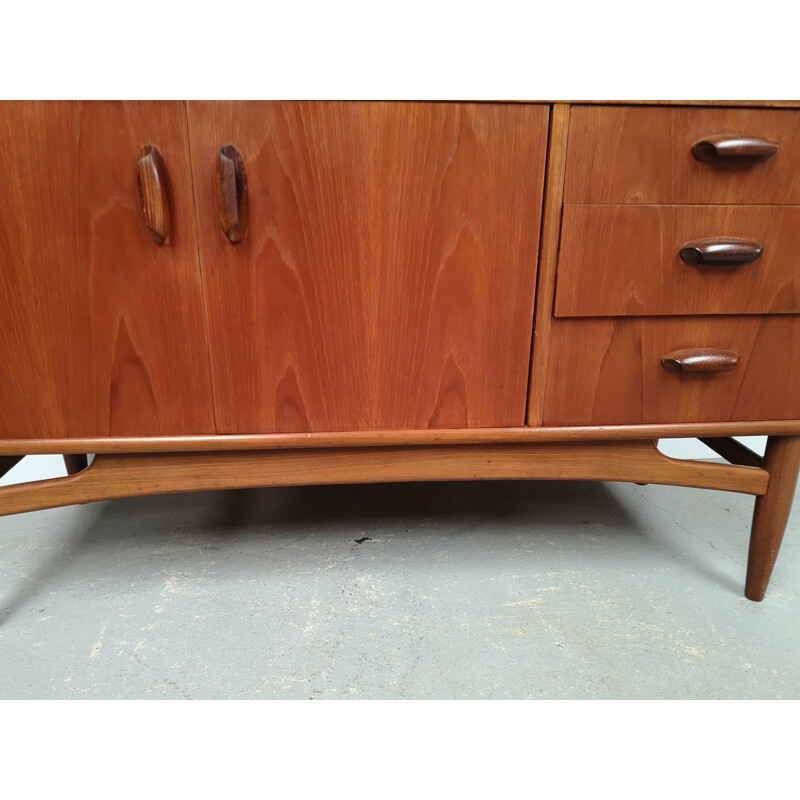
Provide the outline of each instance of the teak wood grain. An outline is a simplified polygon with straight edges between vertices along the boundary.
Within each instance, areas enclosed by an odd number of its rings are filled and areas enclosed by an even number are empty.
[[[0,475],[29,453],[64,453],[67,478],[0,488],[0,515],[115,497],[239,487],[419,480],[534,479],[634,481],[756,493],[746,595],[762,599],[790,511],[800,462],[800,305],[794,259],[800,243],[800,117],[797,110],[616,105],[445,103],[189,103],[102,103],[0,103]],[[677,461],[657,452],[654,438],[699,435],[732,465]],[[764,460],[727,435],[770,434]],[[717,257],[726,236],[727,258],[752,261],[732,268],[696,264]],[[548,153],[545,210],[541,213],[545,149]]]
[[[724,490],[762,495],[767,491],[768,473],[762,469],[676,460],[660,453],[651,442],[575,443],[544,445],[474,445],[306,450],[302,451],[220,452],[212,459],[202,455],[181,453],[99,455],[88,469],[70,477],[0,488],[0,515],[113,498],[143,496],[157,491],[163,493],[274,486],[453,480],[581,480],[638,481]]]
[[[524,425],[548,112],[545,106],[410,103],[299,103],[189,102],[188,108],[218,433],[366,430]],[[241,154],[248,185],[249,223],[243,240],[232,246],[221,229],[219,180],[216,171],[219,148],[229,143]]]
[[[526,421],[529,426],[541,426],[549,352],[549,342],[562,216],[562,200],[569,119],[569,105],[555,105],[551,111],[541,237],[529,384],[529,391]]]
[[[0,438],[200,434],[215,432],[193,213],[185,109],[181,103],[131,102],[0,102],[0,382]],[[158,147],[173,187],[170,244],[156,246],[142,217],[137,184],[137,159],[144,144]]]
[[[620,204],[635,203],[658,204],[800,204],[800,112],[793,110],[771,110],[594,106],[574,106],[571,110],[564,202],[570,204]],[[778,142],[779,146],[775,156],[764,162],[747,167],[717,167],[698,161],[691,152],[694,142],[715,134],[741,134],[765,137]]]
[[[544,420],[546,425],[592,425],[794,419],[800,415],[800,319],[791,316],[741,317],[638,318],[555,320],[551,334],[551,354],[547,385]],[[671,373],[661,366],[664,355],[690,347],[736,352],[740,361],[733,371],[705,374]]]
[[[556,316],[617,316],[800,313],[800,270],[797,263],[800,252],[800,206],[613,206],[569,205],[564,207],[555,309]],[[764,252],[752,263],[729,266],[694,266],[681,259],[681,248],[690,241],[719,237],[737,238],[760,243]]]
[[[754,510],[748,559],[745,593],[749,600],[761,601],[764,597],[784,535],[792,506],[800,468],[800,437],[770,437],[765,448],[764,465],[769,475],[768,493],[762,497],[757,497]]]
[[[800,435],[800,419],[759,421],[655,424],[629,424],[582,426],[443,429],[269,434],[138,437],[111,437],[84,439],[32,439],[0,440],[0,455],[43,454],[204,452],[211,453],[229,450],[269,450],[401,446],[412,447],[436,444],[450,445],[467,444],[522,444],[597,441],[611,442],[686,437],[767,436]]]
[[[145,223],[154,242],[158,245],[163,245],[169,242],[171,226],[171,206],[166,166],[157,148],[147,143],[142,149],[137,162],[137,177],[140,205]]]

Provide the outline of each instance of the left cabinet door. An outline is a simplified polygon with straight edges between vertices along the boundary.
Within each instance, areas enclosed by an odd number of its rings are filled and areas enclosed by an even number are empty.
[[[215,432],[194,214],[185,105],[177,102],[0,102],[0,439],[176,435]]]

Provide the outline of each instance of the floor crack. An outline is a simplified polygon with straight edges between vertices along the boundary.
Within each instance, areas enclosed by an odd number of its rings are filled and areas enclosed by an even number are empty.
[[[660,511],[666,514],[675,525],[681,530],[706,544],[714,550],[726,556],[739,566],[743,565],[742,560],[735,557],[718,547],[712,542],[704,538],[681,524],[669,508],[656,502],[645,493],[635,488],[634,492]]]

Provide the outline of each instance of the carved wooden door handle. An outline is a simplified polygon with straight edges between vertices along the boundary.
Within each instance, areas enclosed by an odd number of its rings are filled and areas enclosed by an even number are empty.
[[[718,135],[707,137],[698,141],[693,145],[692,150],[694,157],[703,162],[722,165],[729,164],[739,164],[746,165],[753,164],[766,160],[775,155],[779,143],[765,138],[739,135]]]
[[[665,370],[675,373],[714,373],[731,371],[735,369],[739,360],[738,354],[732,351],[699,348],[674,351],[662,357],[662,365]]]
[[[154,146],[148,144],[141,148],[137,162],[137,182],[140,204],[144,221],[153,240],[157,245],[168,244],[171,230],[171,218],[167,175],[165,165],[160,153]]]
[[[732,266],[754,262],[763,254],[763,246],[757,242],[748,240],[731,238],[711,238],[688,242],[682,246],[680,256],[685,263],[695,266]]]
[[[231,243],[236,244],[242,241],[246,233],[248,221],[248,193],[245,167],[242,159],[237,149],[229,143],[220,149],[218,159],[218,171],[220,191],[220,217],[223,230]]]

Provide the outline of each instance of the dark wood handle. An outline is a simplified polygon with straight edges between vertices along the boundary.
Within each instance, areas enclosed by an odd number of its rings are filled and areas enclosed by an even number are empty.
[[[685,263],[695,266],[732,266],[754,262],[763,254],[763,246],[757,242],[742,239],[726,238],[710,238],[692,241],[683,245],[680,252],[680,257]]]
[[[137,181],[140,204],[144,221],[153,240],[157,245],[168,244],[171,230],[171,219],[167,173],[161,154],[154,146],[147,144],[140,151],[137,163]]]
[[[739,135],[720,135],[707,137],[695,143],[692,149],[695,158],[703,162],[722,165],[729,164],[739,164],[746,165],[753,164],[766,160],[775,155],[778,148],[777,142],[764,138]]]
[[[662,365],[667,371],[675,373],[714,373],[731,371],[735,369],[739,359],[738,354],[730,351],[700,348],[680,350],[665,355],[662,359]]]
[[[219,150],[218,169],[220,192],[220,215],[223,231],[231,243],[236,244],[242,241],[246,233],[248,218],[248,194],[245,167],[239,152],[233,145],[227,144]]]

